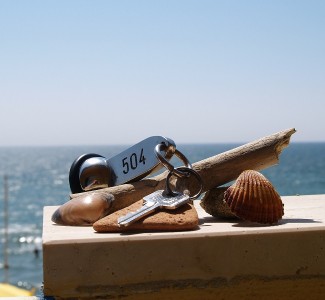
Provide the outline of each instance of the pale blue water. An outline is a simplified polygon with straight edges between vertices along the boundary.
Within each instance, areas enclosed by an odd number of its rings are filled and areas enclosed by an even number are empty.
[[[40,288],[42,284],[42,258],[41,243],[43,206],[60,205],[68,200],[70,191],[68,181],[69,168],[74,159],[84,153],[98,153],[108,158],[127,148],[127,146],[87,146],[83,147],[30,147],[0,148],[0,226],[1,230],[0,269],[0,281],[4,281],[4,272],[2,263],[3,243],[3,175],[7,174],[9,178],[9,232],[10,236],[9,275],[9,283],[25,282]],[[273,184],[281,195],[310,194],[325,194],[325,143],[291,143],[289,147],[284,150],[280,158],[280,164],[262,172]],[[177,145],[179,149],[193,162],[212,156],[238,146],[237,144],[212,144],[210,145]],[[35,248],[40,251],[38,258],[34,253]]]

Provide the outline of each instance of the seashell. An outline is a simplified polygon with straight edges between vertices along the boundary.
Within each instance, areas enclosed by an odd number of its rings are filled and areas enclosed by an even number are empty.
[[[229,188],[227,187],[218,187],[212,189],[207,192],[206,193],[200,202],[200,206],[209,214],[215,217],[217,217],[227,219],[237,219],[238,217],[234,214],[231,212],[230,208],[226,202],[224,200],[224,192]]]
[[[240,218],[246,220],[267,224],[275,223],[282,218],[284,212],[282,200],[271,183],[259,172],[251,170],[246,170],[240,174],[235,183],[226,190],[224,197],[232,212]]]
[[[91,225],[95,222],[108,214],[113,200],[114,199],[113,195],[108,194],[92,193],[84,196],[82,195],[78,197],[72,199],[61,206],[54,212],[51,219],[55,223],[61,225],[65,225],[82,226]]]

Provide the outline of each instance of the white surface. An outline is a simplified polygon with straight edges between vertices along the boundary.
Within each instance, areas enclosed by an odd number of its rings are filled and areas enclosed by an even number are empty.
[[[198,212],[200,223],[199,230],[182,232],[159,232],[123,234],[117,233],[96,233],[91,226],[87,227],[69,226],[62,226],[54,224],[51,220],[51,216],[57,207],[53,206],[44,208],[43,237],[43,244],[61,244],[75,242],[83,243],[107,240],[112,241],[124,241],[148,239],[162,239],[185,238],[190,238],[202,236],[216,236],[259,233],[265,233],[284,232],[302,230],[325,230],[325,195],[304,195],[302,196],[288,196],[282,197],[285,213],[282,220],[277,224],[273,225],[265,225],[241,221],[230,221],[218,219],[210,216],[199,206],[199,200],[195,201],[195,206]]]

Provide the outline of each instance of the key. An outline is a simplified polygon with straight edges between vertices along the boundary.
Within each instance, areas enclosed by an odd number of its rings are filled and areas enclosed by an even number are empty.
[[[176,195],[171,195],[167,194],[165,190],[158,190],[153,193],[148,195],[143,198],[145,204],[141,208],[134,212],[132,212],[122,217],[118,218],[118,226],[127,226],[146,216],[151,214],[159,209],[167,209],[172,210],[177,208],[189,202],[190,198],[189,196],[181,193],[173,193]]]

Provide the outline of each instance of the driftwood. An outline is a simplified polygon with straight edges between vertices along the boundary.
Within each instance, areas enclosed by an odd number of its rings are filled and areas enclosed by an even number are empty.
[[[292,128],[271,135],[206,159],[193,164],[193,169],[197,171],[202,178],[203,184],[203,192],[231,181],[237,178],[241,172],[248,169],[257,170],[261,170],[271,166],[277,164],[282,150],[288,146],[291,136],[296,130]],[[110,213],[126,207],[139,200],[145,196],[159,189],[165,189],[167,171],[159,175],[136,182],[102,189],[95,191],[76,194],[72,194],[70,198],[84,197],[91,193],[100,193],[109,194],[114,197]],[[188,189],[191,194],[196,192],[199,188],[198,183],[194,176],[184,179],[178,179],[172,175],[171,185],[178,191]]]

